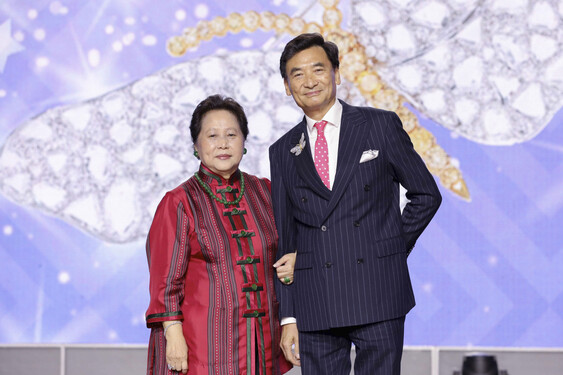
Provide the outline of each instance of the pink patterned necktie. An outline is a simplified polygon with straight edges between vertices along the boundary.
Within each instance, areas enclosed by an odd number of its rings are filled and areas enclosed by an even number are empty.
[[[315,144],[315,152],[314,161],[316,169],[322,181],[326,187],[330,189],[329,164],[328,145],[324,133],[325,126],[328,124],[325,120],[318,122],[314,125],[317,129],[317,136]]]

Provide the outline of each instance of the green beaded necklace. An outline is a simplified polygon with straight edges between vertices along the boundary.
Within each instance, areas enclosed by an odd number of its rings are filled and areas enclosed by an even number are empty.
[[[239,196],[233,201],[228,201],[225,199],[219,197],[213,193],[211,189],[199,176],[197,172],[194,175],[194,176],[198,182],[211,198],[225,205],[235,205],[239,203],[242,199],[245,189],[244,177],[242,172],[240,173],[241,187]],[[232,189],[229,185],[226,189],[229,193]]]

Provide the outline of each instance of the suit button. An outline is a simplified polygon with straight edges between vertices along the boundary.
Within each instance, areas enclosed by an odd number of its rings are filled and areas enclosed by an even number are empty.
[[[326,262],[325,265],[326,268],[331,268],[332,264],[331,262]]]
[[[321,230],[324,232],[328,231],[327,230],[327,228],[324,224],[322,227],[321,225]]]
[[[354,225],[355,227],[359,227],[360,226],[360,222],[358,221],[354,221]]]
[[[357,264],[363,264],[364,260],[363,258],[358,258],[357,260]]]
[[[302,197],[301,200],[304,204],[305,203],[307,202],[307,198],[306,197]]]
[[[371,187],[371,186],[367,184],[364,186],[364,190],[366,191],[370,191]]]

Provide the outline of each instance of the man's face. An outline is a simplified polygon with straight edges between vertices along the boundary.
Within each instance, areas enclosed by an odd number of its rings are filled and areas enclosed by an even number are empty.
[[[284,82],[287,96],[292,95],[297,105],[304,111],[306,115],[316,120],[321,120],[335,102],[336,98],[336,85],[340,85],[340,77],[338,68],[334,69],[326,53],[322,47],[318,46],[314,46],[302,51],[301,51],[288,60],[286,66],[287,79]]]

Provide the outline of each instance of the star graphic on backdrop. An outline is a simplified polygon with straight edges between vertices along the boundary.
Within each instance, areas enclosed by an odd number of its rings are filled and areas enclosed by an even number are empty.
[[[16,41],[11,37],[11,21],[7,20],[2,24],[0,26],[0,73],[3,73],[4,69],[7,59],[10,55],[24,50],[24,47]]]

